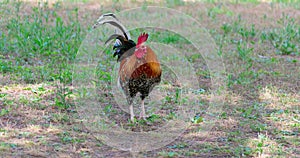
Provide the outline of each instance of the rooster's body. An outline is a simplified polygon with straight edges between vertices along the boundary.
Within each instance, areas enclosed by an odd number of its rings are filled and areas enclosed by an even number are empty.
[[[114,56],[118,57],[117,61],[120,62],[120,66],[118,74],[118,81],[122,88],[126,96],[130,109],[131,120],[134,121],[133,105],[132,105],[134,97],[139,93],[142,101],[141,104],[141,112],[140,117],[146,118],[144,104],[144,99],[147,97],[154,87],[160,83],[162,71],[158,60],[156,55],[150,47],[144,45],[148,38],[148,34],[142,33],[138,38],[137,44],[131,40],[129,33],[127,33],[125,28],[117,21],[113,20],[114,21],[108,21],[102,22],[102,24],[107,23],[111,24],[117,27],[122,31],[123,35],[118,34],[114,34],[110,36],[107,42],[113,39],[116,39],[113,49],[114,49]],[[113,14],[107,14],[102,16],[102,18],[105,16],[110,16],[117,20]],[[101,21],[102,20],[100,16]]]

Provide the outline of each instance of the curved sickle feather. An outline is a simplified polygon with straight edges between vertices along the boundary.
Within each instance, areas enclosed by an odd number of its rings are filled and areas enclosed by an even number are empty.
[[[130,34],[127,30],[119,21],[115,15],[116,14],[110,13],[106,13],[108,14],[104,14],[99,17],[96,24],[92,27],[94,28],[98,27],[96,26],[99,25],[103,24],[108,23],[120,29],[124,35],[124,36],[127,40],[131,39]],[[105,17],[111,17],[114,19],[112,20],[105,20]]]
[[[110,41],[114,39],[119,39],[123,44],[123,38],[122,40],[118,38],[122,37],[122,36],[118,34],[114,34],[110,36],[105,42],[106,45],[109,41]]]
[[[126,30],[123,25],[113,20],[109,20],[111,21],[104,21],[103,24],[107,23],[112,25],[120,29],[124,35],[127,40],[128,40],[128,36],[127,35]]]
[[[118,21],[119,21],[115,15],[116,14],[111,13],[108,13],[104,14],[99,18],[107,16],[111,16],[112,17]]]
[[[97,19],[97,23],[101,23],[101,20],[102,22],[105,18],[106,17],[112,17],[116,20],[119,21],[115,15],[116,14],[111,13],[107,13],[102,15]]]
[[[124,37],[118,34],[114,34],[112,35],[106,40],[105,44],[106,44],[110,41],[114,39],[119,39],[122,43],[123,45],[124,41],[123,37],[124,39]]]

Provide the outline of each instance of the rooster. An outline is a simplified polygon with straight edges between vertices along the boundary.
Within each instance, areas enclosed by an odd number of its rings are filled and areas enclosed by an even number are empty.
[[[116,40],[113,47],[114,52],[113,57],[117,56],[117,61],[120,62],[120,66],[118,74],[118,81],[126,97],[128,104],[129,104],[130,118],[132,122],[134,121],[133,100],[138,93],[140,93],[141,103],[141,109],[140,118],[146,119],[146,114],[144,104],[144,100],[149,94],[155,86],[159,84],[161,80],[162,69],[155,53],[150,47],[145,45],[149,35],[146,33],[141,33],[138,38],[136,43],[130,39],[130,34],[125,28],[118,20],[114,14],[110,13],[109,14],[105,14],[100,17],[97,24],[103,24],[107,23],[112,25],[118,28],[122,33],[120,34],[115,34],[111,35],[105,43],[107,43],[112,40]],[[113,20],[105,20],[105,17],[109,17]]]

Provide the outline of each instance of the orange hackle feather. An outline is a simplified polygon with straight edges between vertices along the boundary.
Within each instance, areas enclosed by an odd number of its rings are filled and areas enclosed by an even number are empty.
[[[119,72],[120,79],[124,82],[129,79],[134,79],[138,78],[142,75],[144,75],[148,78],[155,78],[160,76],[162,71],[160,65],[159,61],[158,61],[156,56],[152,49],[150,47],[146,46],[146,50],[147,50],[146,54],[144,55],[142,59],[137,59],[137,57],[133,55],[128,58],[121,61]]]

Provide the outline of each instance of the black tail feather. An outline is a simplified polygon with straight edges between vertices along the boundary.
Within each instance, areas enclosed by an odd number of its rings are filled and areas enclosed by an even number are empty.
[[[133,51],[131,50],[130,49],[136,46],[136,44],[135,42],[131,40],[127,40],[126,38],[121,35],[116,34],[112,34],[105,43],[107,43],[112,40],[115,39],[119,40],[121,42],[119,43],[115,42],[114,46],[113,47],[114,52],[113,57],[118,56],[117,62],[118,60],[118,62],[127,57],[133,54]]]

